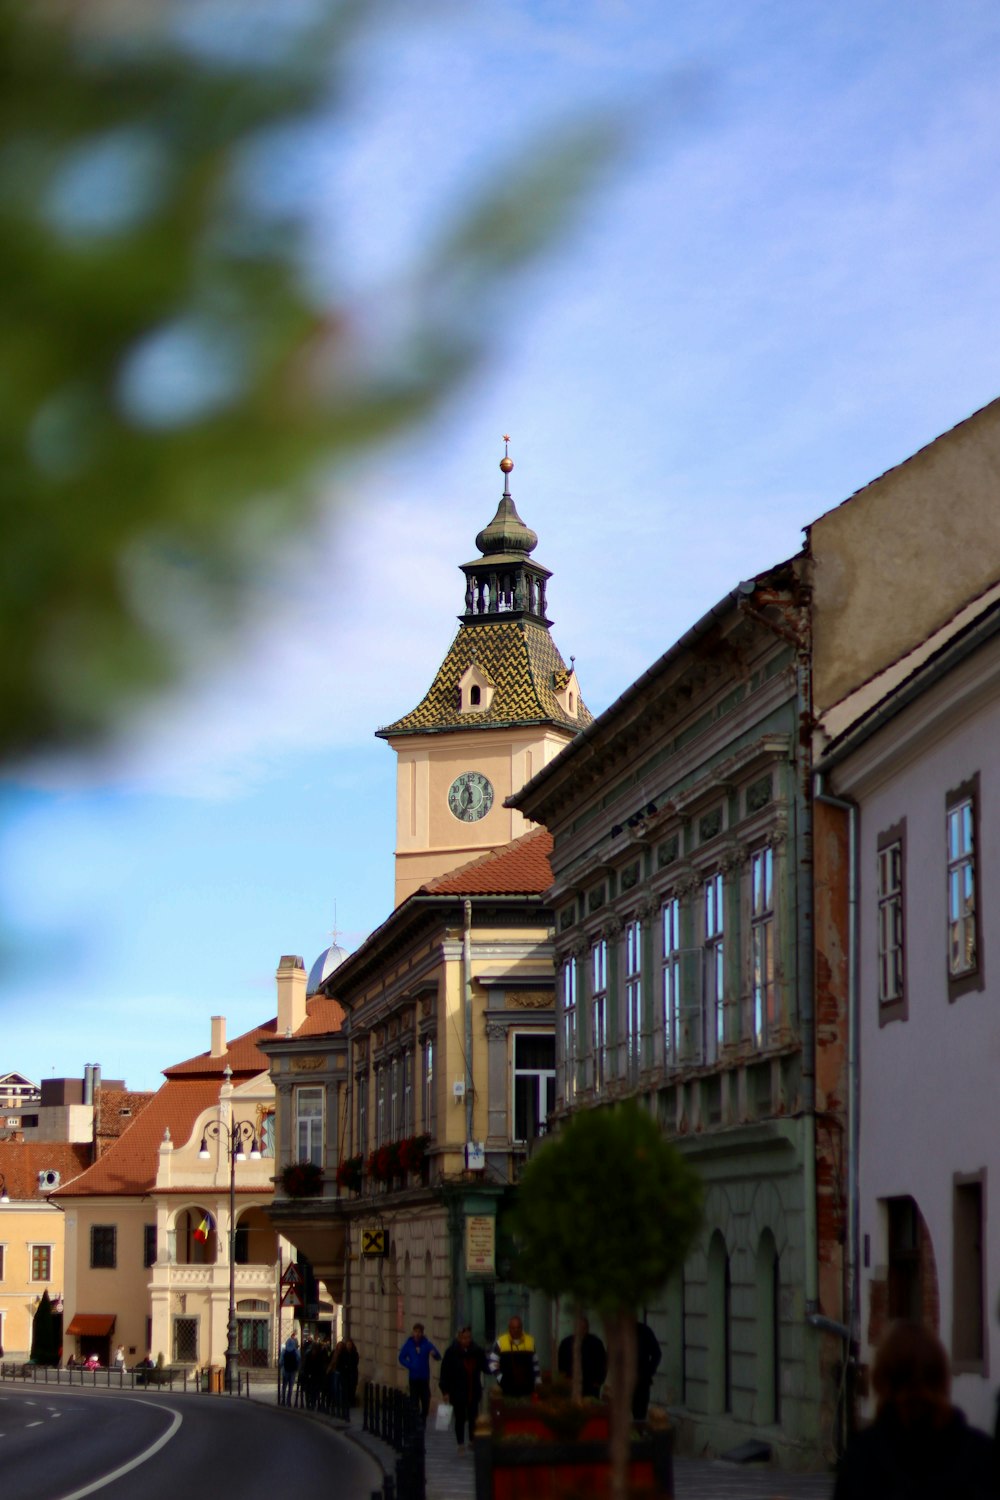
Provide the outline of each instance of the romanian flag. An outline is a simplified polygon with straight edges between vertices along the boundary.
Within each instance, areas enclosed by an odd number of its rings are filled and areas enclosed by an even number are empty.
[[[202,1243],[206,1242],[215,1225],[212,1215],[206,1211],[202,1219],[195,1229],[193,1236],[196,1242]]]

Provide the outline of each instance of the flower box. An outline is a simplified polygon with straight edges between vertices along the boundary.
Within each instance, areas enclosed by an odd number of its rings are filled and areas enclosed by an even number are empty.
[[[491,1409],[491,1431],[475,1436],[476,1500],[609,1500],[611,1475],[608,1446],[609,1410],[605,1403],[565,1404],[561,1413],[542,1402],[503,1402]],[[640,1425],[631,1443],[628,1476],[629,1494],[665,1500],[673,1496],[673,1430]],[[567,1436],[566,1426],[578,1425],[577,1436]],[[570,1411],[575,1410],[574,1424],[569,1421]]]

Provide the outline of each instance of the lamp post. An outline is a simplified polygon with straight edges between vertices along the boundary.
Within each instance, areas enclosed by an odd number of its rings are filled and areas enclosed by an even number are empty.
[[[249,1120],[233,1121],[228,1125],[222,1121],[212,1121],[206,1126],[198,1155],[201,1160],[210,1160],[209,1141],[213,1140],[225,1146],[229,1160],[229,1227],[228,1242],[229,1264],[228,1323],[225,1374],[225,1386],[227,1393],[232,1393],[236,1385],[238,1360],[235,1291],[235,1241],[236,1229],[235,1198],[236,1164],[248,1159],[244,1147],[250,1145],[249,1156],[250,1160],[261,1160],[261,1154],[254,1126]]]

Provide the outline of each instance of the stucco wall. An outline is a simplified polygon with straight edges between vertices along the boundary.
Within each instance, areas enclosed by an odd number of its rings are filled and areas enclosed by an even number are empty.
[[[979,595],[995,580],[1000,556],[1000,401],[995,401],[822,517],[809,530],[814,592],[814,689],[816,708],[821,712],[946,622],[964,602]]]
[[[1000,728],[1000,699],[996,689],[1000,652],[995,645],[921,698],[837,772],[837,786],[860,801],[860,1031],[861,1069],[860,1232],[869,1260],[861,1269],[863,1359],[874,1357],[868,1338],[873,1310],[878,1314],[888,1260],[886,1198],[912,1196],[925,1220],[936,1266],[941,1338],[951,1351],[954,1291],[952,1276],[954,1175],[985,1171],[985,1315],[987,1366],[983,1375],[958,1374],[954,1395],[972,1422],[992,1429],[1000,1351],[996,1313],[1000,1288],[1000,1142],[990,1123],[994,1117],[998,1060],[997,1006],[1000,1001],[1000,929],[995,896],[1000,886],[1000,774],[995,756]],[[980,778],[979,906],[983,924],[984,987],[949,1000],[947,977],[946,794],[978,770]],[[879,1025],[877,985],[877,847],[879,834],[906,820],[905,911],[906,1018]],[[993,687],[988,689],[986,670],[992,659]]]

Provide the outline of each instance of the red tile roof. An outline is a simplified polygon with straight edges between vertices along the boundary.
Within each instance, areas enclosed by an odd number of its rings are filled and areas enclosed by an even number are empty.
[[[294,1035],[299,1038],[313,1036],[326,1035],[340,1031],[345,1013],[339,1002],[321,995],[316,995],[307,1001],[307,1019]]]
[[[219,1078],[168,1079],[132,1126],[115,1142],[93,1166],[67,1188],[59,1190],[57,1197],[75,1196],[134,1195],[149,1192],[154,1187],[158,1166],[158,1152],[167,1128],[175,1145],[181,1145],[189,1139],[196,1117],[219,1099]]]
[[[207,1051],[163,1070],[167,1079],[186,1077],[208,1077],[220,1079],[228,1065],[236,1077],[250,1077],[268,1069],[268,1059],[258,1048],[257,1041],[266,1037],[273,1039],[276,1034],[277,1022],[274,1018],[230,1041],[225,1052],[214,1057]]]
[[[82,1143],[26,1141],[19,1139],[0,1141],[0,1174],[5,1180],[5,1190],[10,1199],[16,1201],[36,1200],[43,1201],[53,1195],[42,1190],[39,1184],[39,1172],[57,1171],[62,1185],[81,1175],[91,1162],[92,1150],[90,1144]]]
[[[444,875],[434,878],[419,889],[423,894],[496,895],[543,894],[554,882],[549,858],[553,845],[552,836],[546,828],[538,828]]]
[[[270,1064],[257,1042],[277,1036],[277,1022],[275,1018],[232,1040],[223,1054],[215,1058],[207,1051],[164,1070],[166,1081],[121,1136],[109,1145],[100,1159],[69,1188],[67,1196],[140,1195],[155,1187],[160,1147],[167,1129],[176,1147],[188,1141],[197,1116],[217,1101],[226,1065],[231,1067],[235,1084],[267,1072]],[[317,996],[307,1002],[307,1019],[297,1036],[322,1035],[339,1030],[345,1012],[337,1001]]]

